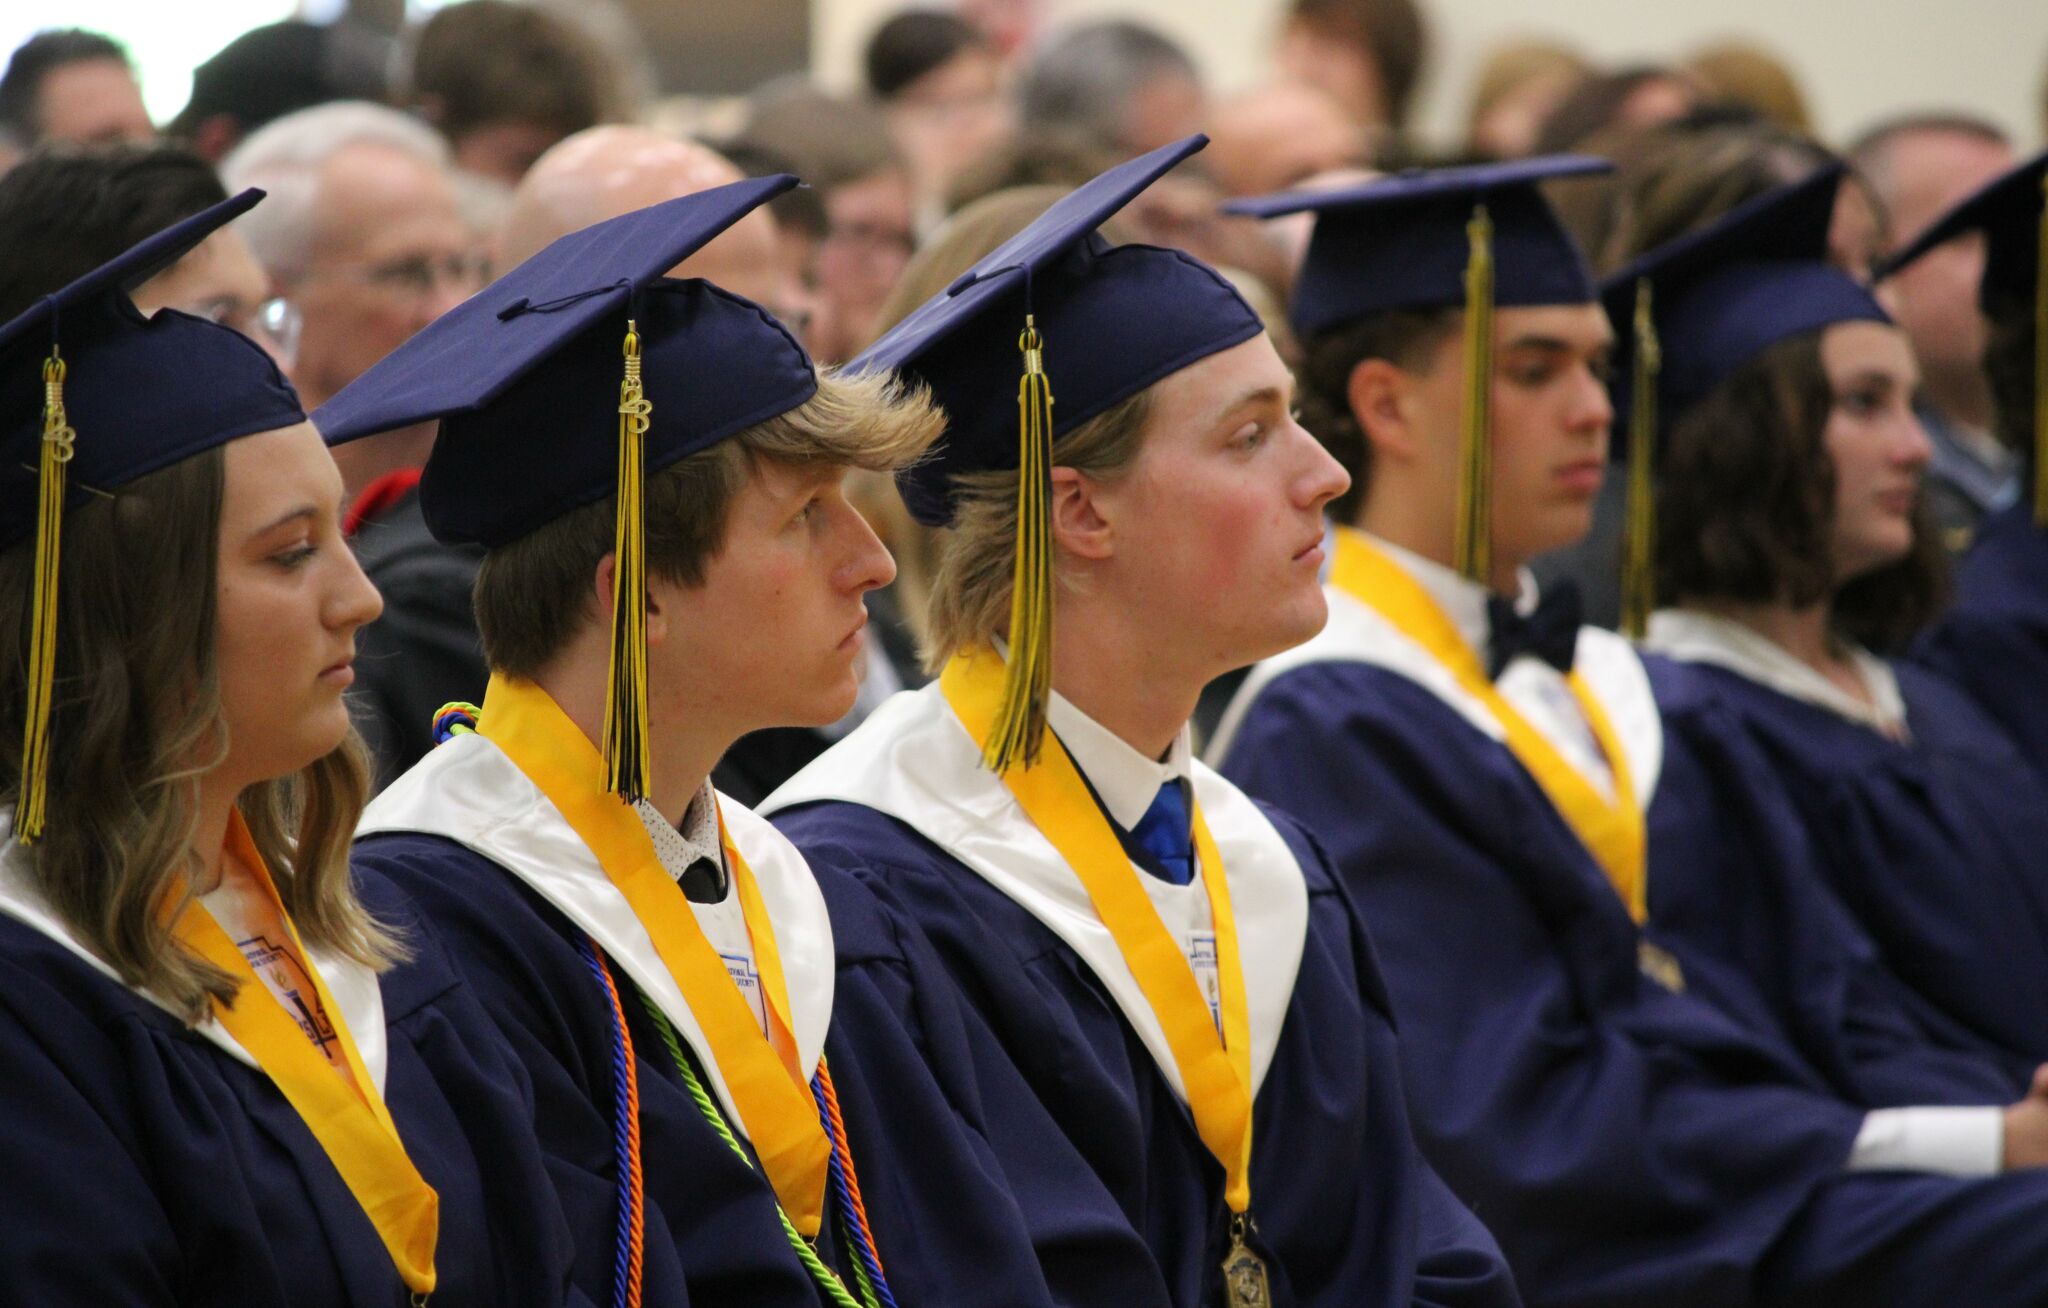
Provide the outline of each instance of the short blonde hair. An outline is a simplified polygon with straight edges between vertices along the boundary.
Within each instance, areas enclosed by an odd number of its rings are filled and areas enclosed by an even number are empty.
[[[942,536],[928,602],[928,632],[924,645],[925,667],[935,675],[953,655],[988,644],[1005,631],[1010,615],[1018,518],[1018,471],[1011,469],[967,474],[952,480],[953,524]],[[1110,480],[1126,472],[1138,453],[1151,408],[1150,387],[1085,422],[1053,443],[1053,465],[1075,469],[1095,479]],[[1055,586],[1067,586],[1071,580],[1060,573],[1055,550]]]

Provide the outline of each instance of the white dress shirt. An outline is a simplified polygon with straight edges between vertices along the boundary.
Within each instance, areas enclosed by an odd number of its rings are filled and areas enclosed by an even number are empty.
[[[1101,801],[1111,820],[1128,833],[1142,820],[1163,784],[1189,782],[1192,753],[1189,729],[1184,725],[1162,760],[1150,759],[1057,693],[1052,692],[1047,704],[1047,722]],[[1213,922],[1203,878],[1206,872],[1196,854],[1194,874],[1187,885],[1176,885],[1142,871],[1138,877],[1164,923],[1187,959],[1220,1030],[1220,988]]]
[[[747,1002],[764,1034],[768,1031],[767,1012],[754,949],[739,898],[734,892],[721,847],[715,794],[708,780],[691,800],[680,827],[669,822],[644,798],[635,809],[650,834],[663,869],[676,881],[698,860],[707,859],[720,869],[722,895],[716,903],[687,901],[699,924]]]

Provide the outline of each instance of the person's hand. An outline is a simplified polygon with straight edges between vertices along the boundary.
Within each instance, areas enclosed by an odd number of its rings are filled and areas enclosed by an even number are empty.
[[[2002,1165],[2005,1170],[2048,1166],[2048,1063],[2036,1068],[2027,1096],[2004,1110],[2004,1141]]]

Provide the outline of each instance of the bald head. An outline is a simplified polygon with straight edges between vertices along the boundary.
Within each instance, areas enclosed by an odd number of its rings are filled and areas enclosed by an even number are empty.
[[[536,161],[515,190],[500,241],[499,267],[516,265],[563,235],[651,205],[744,179],[744,174],[723,156],[704,146],[631,125],[606,125],[576,133],[551,148]],[[780,280],[773,220],[765,209],[756,209],[670,272],[673,276],[702,278],[774,309]]]
[[[1365,162],[1365,137],[1333,98],[1312,86],[1298,83],[1277,83],[1230,98],[1214,110],[1208,130],[1212,139],[1202,161],[1228,194],[1249,195],[1285,189],[1310,176]]]

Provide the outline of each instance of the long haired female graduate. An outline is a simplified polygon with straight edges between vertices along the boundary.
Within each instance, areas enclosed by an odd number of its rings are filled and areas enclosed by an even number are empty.
[[[816,862],[852,869],[909,910],[1052,1115],[1148,1240],[1178,1306],[1504,1304],[1517,1301],[1492,1240],[1420,1158],[1410,1137],[1393,1026],[1361,919],[1307,834],[1191,760],[1187,725],[1203,686],[1218,675],[1311,636],[1325,616],[1318,584],[1323,506],[1345,486],[1343,474],[1290,417],[1291,381],[1254,313],[1216,272],[1178,251],[1108,244],[1096,229],[1204,141],[1198,136],[1124,164],[1081,187],[881,338],[859,365],[927,386],[947,413],[947,442],[898,481],[914,514],[950,528],[932,598],[936,684],[894,700],[769,799],[778,823]]]
[[[1771,809],[1788,813],[1805,851],[1787,876],[1820,879],[1889,970],[1907,982],[1922,1024],[1947,1045],[2003,1053],[2022,1088],[2048,1046],[2048,789],[1992,717],[1942,678],[1871,651],[1901,648],[1935,610],[1945,559],[1919,490],[1931,447],[1910,404],[1919,379],[1909,345],[1867,290],[1821,262],[1837,177],[1829,173],[1755,201],[1712,228],[1649,254],[1611,279],[1606,297],[1618,330],[1630,327],[1638,297],[1649,296],[1656,339],[1655,440],[1638,444],[1655,468],[1655,559],[1660,608],[1648,621],[1646,645],[1682,665],[1656,682],[1676,760],[1714,782],[1703,794],[1744,805],[1752,820],[1717,825],[1757,827]],[[1768,875],[1757,858],[1744,869],[1697,866],[1716,842],[1684,839],[1659,862],[1657,917],[1711,942],[1815,1021],[1837,1004],[1816,948],[1791,948],[1742,897],[1741,878]]]
[[[759,307],[706,282],[663,274],[795,180],[776,176],[701,192],[566,235],[416,337],[320,410],[331,441],[439,417],[442,426],[420,486],[426,522],[442,539],[484,546],[475,602],[492,679],[481,710],[450,709],[462,728],[387,789],[366,814],[355,856],[415,893],[516,1047],[540,1097],[537,1125],[577,1235],[577,1282],[601,1303],[784,1305],[1115,1305],[1157,1302],[1157,1278],[1134,1234],[967,1021],[928,947],[849,877],[817,876],[783,836],[706,780],[722,752],[749,730],[834,722],[855,698],[867,593],[890,578],[891,560],[842,493],[849,468],[890,469],[919,455],[939,427],[931,406],[878,380],[821,375],[784,327]],[[984,1137],[1020,1141],[1024,1159],[1005,1173]]]
[[[347,843],[366,790],[364,766],[344,706],[354,634],[381,606],[339,535],[341,479],[292,390],[260,348],[232,331],[168,309],[145,319],[124,292],[261,198],[250,191],[151,238],[0,329],[0,640],[0,784],[8,806],[0,875],[0,1278],[10,1302],[147,1305],[561,1305],[567,1293],[568,1245],[531,1129],[528,1087],[474,1000],[386,882],[348,872]]]

